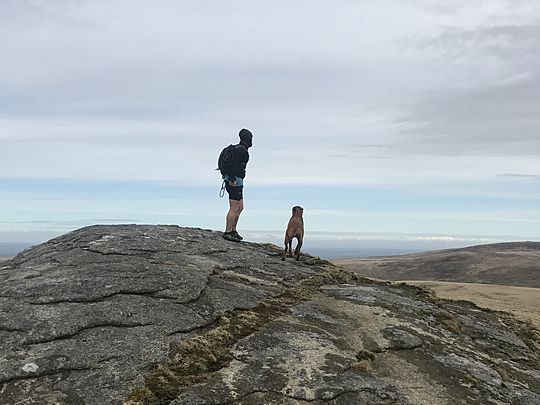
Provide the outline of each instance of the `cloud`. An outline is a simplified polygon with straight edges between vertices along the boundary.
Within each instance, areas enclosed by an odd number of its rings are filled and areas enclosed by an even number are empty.
[[[537,171],[540,95],[539,2],[484,1],[472,2],[459,1],[440,7],[428,1],[366,3],[353,1],[239,1],[231,3],[162,1],[157,4],[140,1],[117,0],[108,2],[12,1],[0,2],[0,39],[3,62],[0,66],[0,168],[3,177],[156,180],[214,184],[216,157],[223,146],[237,140],[237,130],[246,126],[256,134],[248,174],[250,181],[261,184],[351,184],[369,183],[392,184],[447,183],[492,178],[498,173],[533,173]]]
[[[433,55],[435,65],[439,71],[440,83],[422,91],[422,96],[410,104],[408,114],[398,120],[403,126],[402,132],[406,137],[404,148],[424,153],[434,153],[446,155],[496,155],[500,156],[521,155],[538,157],[540,153],[540,139],[537,134],[540,127],[540,116],[533,111],[540,111],[540,43],[536,40],[540,34],[540,24],[538,19],[535,24],[517,25],[504,24],[467,28],[452,28],[432,38],[422,38],[416,45],[419,52]]]
[[[540,179],[540,174],[531,174],[513,173],[501,173],[496,175],[499,177],[508,178],[526,179],[530,179],[535,180]]]

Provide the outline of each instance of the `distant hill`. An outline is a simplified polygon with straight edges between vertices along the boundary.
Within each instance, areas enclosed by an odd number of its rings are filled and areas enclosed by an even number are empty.
[[[336,260],[335,263],[349,270],[356,271],[367,277],[388,280],[416,280],[479,283],[540,288],[540,242],[512,242],[474,246],[466,248],[454,249],[389,257],[379,257],[358,259]]]
[[[0,257],[7,257],[14,256],[23,250],[27,248],[33,244],[29,243],[16,243],[0,242]]]

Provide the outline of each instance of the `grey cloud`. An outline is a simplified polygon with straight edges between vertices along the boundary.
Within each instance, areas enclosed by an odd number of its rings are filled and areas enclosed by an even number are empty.
[[[395,147],[394,145],[384,144],[354,144],[345,152],[340,152],[332,153],[328,154],[328,157],[342,159],[391,159],[392,152]]]
[[[433,10],[429,1],[396,2],[318,1],[232,2],[158,2],[117,0],[108,2],[78,1],[19,2],[12,0],[0,3],[0,50],[4,58],[0,70],[0,170],[6,177],[61,177],[66,175],[104,178],[197,178],[206,166],[215,166],[215,155],[224,143],[235,141],[239,127],[250,127],[255,133],[252,168],[262,173],[279,159],[301,159],[307,177],[321,166],[330,167],[326,175],[341,179],[370,169],[370,179],[401,177],[405,165],[413,182],[412,165],[422,175],[440,155],[494,156],[523,155],[534,158],[540,153],[538,112],[540,108],[538,29],[526,8],[510,2],[461,2]],[[504,167],[490,167],[481,173],[492,176],[498,171],[527,171],[528,167],[515,167],[514,160],[507,160]],[[464,176],[449,163],[431,176]],[[416,159],[418,152],[431,159]]]
[[[363,149],[375,148],[386,149],[391,149],[395,146],[391,145],[383,144],[357,144],[353,146],[358,150]]]
[[[384,159],[390,159],[392,158],[388,156],[374,155],[367,155],[347,154],[329,154],[328,157],[340,159],[352,159],[350,158],[357,159],[373,159],[377,160]]]
[[[540,155],[540,97],[540,40],[540,25],[510,25],[491,26],[470,30],[452,28],[433,39],[422,39],[421,44],[428,47],[427,52],[437,52],[436,63],[442,71],[441,78],[449,81],[442,81],[436,90],[423,90],[415,101],[408,106],[409,113],[397,121],[402,125],[401,131],[408,139],[403,144],[406,149],[427,153],[438,153],[448,155]]]
[[[342,153],[338,153],[334,154],[329,154],[328,156],[332,158],[349,158],[350,156],[350,155]]]
[[[408,148],[428,152],[434,152],[446,154],[493,154],[506,155],[511,154],[540,155],[540,98],[540,77],[535,77],[522,82],[471,89],[442,90],[437,94],[433,94],[425,101],[415,106],[415,111],[403,121],[407,123],[401,132],[410,135]]]
[[[514,59],[518,53],[521,59],[531,57],[535,59],[535,53],[540,47],[537,39],[540,34],[540,25],[494,25],[473,29],[466,29],[454,27],[447,29],[434,37],[416,38],[405,38],[402,43],[406,46],[416,48],[423,51],[430,51],[434,56],[443,54],[456,57],[478,53],[480,58],[487,54],[503,59]]]
[[[390,159],[393,157],[389,155],[379,155],[373,154],[368,151],[356,149],[352,149],[346,153],[333,153],[326,155],[331,158],[344,159],[373,159],[377,160],[384,159]]]
[[[516,178],[521,179],[532,179],[536,180],[536,179],[540,180],[540,174],[531,174],[513,173],[501,173],[496,175],[498,176],[496,177]]]

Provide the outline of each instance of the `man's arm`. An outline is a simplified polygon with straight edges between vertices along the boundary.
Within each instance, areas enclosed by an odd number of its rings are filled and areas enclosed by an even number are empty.
[[[244,178],[246,174],[246,167],[249,160],[249,155],[246,148],[243,146],[238,146],[235,149],[235,154],[234,156],[236,164],[235,165],[235,170],[234,177]]]

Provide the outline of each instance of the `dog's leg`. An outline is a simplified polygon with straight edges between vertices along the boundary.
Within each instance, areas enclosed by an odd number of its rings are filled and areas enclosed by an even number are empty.
[[[298,242],[295,251],[296,260],[298,261],[300,256],[300,251],[303,244],[303,238],[300,236],[297,237]]]
[[[288,244],[288,251],[289,257],[292,257],[293,255],[292,246],[293,238],[290,238]]]
[[[283,261],[284,261],[286,257],[287,253],[288,245],[288,241],[286,236],[285,238],[285,242],[284,240],[285,248],[282,258],[280,259]]]

